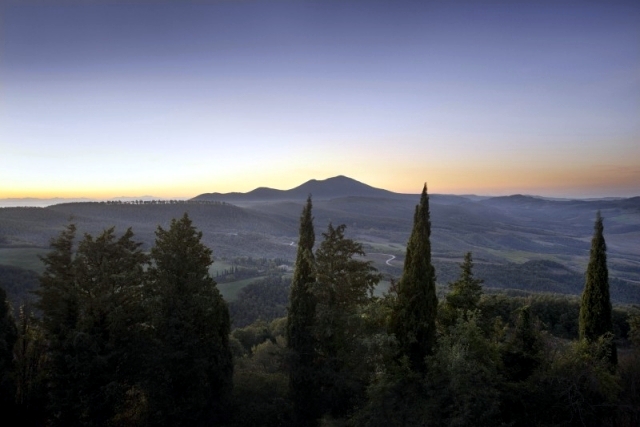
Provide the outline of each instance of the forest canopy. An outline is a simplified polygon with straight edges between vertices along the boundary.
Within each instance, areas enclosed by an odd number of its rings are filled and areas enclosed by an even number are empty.
[[[463,255],[457,274],[444,291],[436,289],[437,270],[431,262],[429,196],[425,188],[415,212],[403,274],[392,282],[388,292],[375,296],[374,288],[384,276],[367,260],[364,245],[346,236],[347,225],[329,223],[317,243],[310,197],[302,211],[293,277],[276,262],[260,261],[262,278],[244,287],[230,304],[226,304],[209,269],[215,259],[188,214],[172,220],[168,228],[157,227],[154,245],[146,252],[131,228],[118,235],[114,227],[78,238],[76,226],[71,222],[52,242],[35,290],[35,303],[23,305],[14,313],[3,290],[0,294],[4,303],[0,315],[0,397],[4,409],[27,425],[93,426],[274,425],[404,426],[409,425],[502,425],[545,426],[559,425],[632,426],[640,423],[640,313],[637,308],[612,306],[609,300],[605,235],[601,216],[597,217],[583,299],[553,294],[508,294],[485,290],[470,251]],[[607,326],[596,330],[589,324]]]

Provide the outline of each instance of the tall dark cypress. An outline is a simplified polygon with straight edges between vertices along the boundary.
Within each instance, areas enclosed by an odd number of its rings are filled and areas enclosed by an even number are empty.
[[[612,308],[610,300],[609,282],[606,255],[606,245],[603,233],[603,218],[598,210],[594,227],[594,233],[591,243],[590,258],[586,273],[585,286],[582,296],[579,319],[579,328],[580,338],[592,342],[605,334],[613,332],[612,321]],[[612,341],[610,359],[614,365],[618,362],[615,345]]]
[[[426,370],[425,357],[432,353],[436,339],[436,328],[435,323],[438,301],[436,295],[435,284],[436,280],[435,271],[431,261],[431,247],[430,240],[431,228],[429,206],[429,200],[425,183],[421,196],[420,201],[415,210],[413,229],[407,245],[403,274],[398,286],[398,296],[391,323],[391,330],[395,335],[398,342],[401,356],[407,356],[413,370],[424,373]]]
[[[318,403],[319,384],[318,375],[314,365],[316,357],[313,329],[316,307],[316,301],[311,289],[315,281],[313,248],[315,241],[315,234],[313,226],[311,195],[309,196],[301,214],[295,270],[291,286],[287,323],[287,344],[290,355],[290,391],[293,402],[297,425],[314,425],[319,414]]]

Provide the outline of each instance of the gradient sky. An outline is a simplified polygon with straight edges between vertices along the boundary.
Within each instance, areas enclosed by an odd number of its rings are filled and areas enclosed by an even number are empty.
[[[0,197],[109,197],[124,196],[191,197],[204,192],[247,191],[259,186],[288,189],[313,178],[320,179],[342,174],[391,191],[418,193],[426,180],[431,193],[500,195],[517,193],[579,197],[640,195],[640,1],[510,2],[243,1],[139,2],[106,1],[74,2],[4,0],[0,12]]]

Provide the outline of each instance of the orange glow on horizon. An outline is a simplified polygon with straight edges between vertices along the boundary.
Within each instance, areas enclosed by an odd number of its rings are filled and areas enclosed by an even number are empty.
[[[335,169],[325,173],[315,170],[297,169],[276,173],[262,170],[250,175],[205,176],[191,177],[183,181],[166,179],[155,184],[143,183],[135,185],[93,185],[89,183],[76,186],[67,186],[62,183],[50,186],[22,185],[0,191],[0,198],[85,198],[103,200],[125,197],[140,197],[151,196],[163,199],[178,199],[191,198],[204,193],[247,192],[259,187],[267,187],[282,190],[292,189],[312,179],[322,180],[339,175],[344,175],[371,186],[399,193],[419,194],[425,181],[431,194],[458,194],[499,195],[522,194],[565,197],[590,197],[594,195],[629,196],[638,194],[638,183],[640,179],[640,168],[632,166],[597,166],[576,168],[502,167],[496,165],[450,168],[402,167],[389,168],[384,174],[375,173],[380,166],[357,168],[349,172],[340,172]]]

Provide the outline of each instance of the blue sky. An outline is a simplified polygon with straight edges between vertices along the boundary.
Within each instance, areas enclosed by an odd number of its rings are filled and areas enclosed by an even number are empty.
[[[426,180],[432,193],[529,194],[582,197],[640,195],[640,2],[493,2],[259,1],[138,2],[106,1],[27,2],[10,0],[2,4],[0,66],[0,197],[108,197],[151,194],[160,197],[191,197],[204,192],[247,191],[259,186],[287,189],[313,178],[320,179],[341,174],[393,191],[418,193]]]

